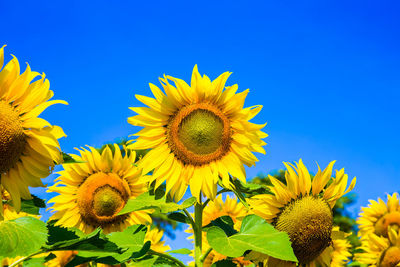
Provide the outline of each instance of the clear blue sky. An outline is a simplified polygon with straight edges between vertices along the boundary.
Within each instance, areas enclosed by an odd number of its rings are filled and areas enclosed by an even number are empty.
[[[139,131],[125,121],[134,114],[127,107],[139,105],[134,94],[150,95],[149,82],[158,84],[158,77],[165,73],[189,81],[194,64],[198,64],[200,72],[214,78],[224,71],[234,72],[227,84],[238,83],[241,90],[250,88],[246,106],[261,104],[265,107],[254,121],[259,123],[268,121],[266,155],[258,155],[259,163],[247,172],[250,178],[260,172],[266,173],[282,167],[282,161],[293,161],[302,158],[312,171],[316,171],[315,160],[323,167],[331,160],[337,160],[336,167],[345,169],[350,175],[358,178],[355,190],[359,197],[355,212],[371,198],[384,197],[385,192],[399,191],[400,169],[399,109],[400,89],[400,3],[396,1],[246,1],[235,2],[229,1],[111,1],[58,1],[0,1],[0,44],[7,44],[6,54],[14,54],[23,62],[29,62],[33,70],[46,73],[56,98],[67,100],[70,106],[52,106],[43,115],[49,122],[62,126],[69,137],[61,141],[62,150],[73,153],[73,148],[87,144],[96,146]]]

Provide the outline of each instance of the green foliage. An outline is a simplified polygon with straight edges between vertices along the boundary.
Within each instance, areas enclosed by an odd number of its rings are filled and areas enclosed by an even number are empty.
[[[340,198],[336,203],[333,209],[333,216],[334,224],[339,226],[341,231],[347,232],[352,234],[347,237],[352,246],[352,254],[354,254],[355,250],[362,244],[357,236],[357,228],[355,219],[351,216],[347,210],[348,206],[349,206],[355,203],[357,197],[356,193],[348,193],[347,195]]]
[[[147,252],[150,247],[150,242],[144,243],[144,239],[147,228],[142,225],[134,225],[127,228],[122,232],[114,232],[106,235],[99,229],[89,234],[83,234],[80,230],[72,228],[65,228],[54,225],[54,220],[47,225],[50,236],[48,243],[45,247],[45,251],[64,250],[75,250],[79,251],[78,255],[66,266],[73,266],[92,261],[108,264],[118,264],[133,258],[141,257]]]
[[[181,248],[183,249],[171,250],[167,252],[170,254],[172,254],[170,253],[174,254],[189,255],[191,252],[191,250],[186,248]]]
[[[119,215],[129,213],[135,211],[149,209],[154,209],[162,213],[167,213],[176,211],[188,208],[194,205],[196,201],[195,196],[185,200],[182,204],[178,204],[167,198],[163,187],[159,187],[155,192],[146,192],[140,195],[134,199],[129,199],[125,206],[119,213]]]
[[[147,227],[142,225],[134,225],[127,228],[122,232],[114,232],[107,235],[103,234],[101,230],[98,229],[91,233],[86,235],[76,229],[67,229],[55,226],[52,222],[48,227],[51,234],[52,238],[45,247],[45,251],[66,250],[75,250],[79,251],[78,255],[71,261],[69,262],[67,266],[72,266],[93,261],[106,264],[118,264],[122,262],[125,262],[131,259],[143,257],[150,248],[150,242],[144,242]]]
[[[347,211],[348,206],[349,206],[355,203],[356,199],[356,194],[354,193],[349,193],[345,196],[340,198],[336,203],[333,209],[334,223],[339,226],[341,231],[348,232],[356,230],[355,224],[356,225],[355,219],[351,218],[350,214]]]
[[[74,250],[95,251],[93,252],[102,251],[107,251],[109,252],[118,251],[119,249],[117,245],[107,240],[107,239],[100,229],[97,229],[91,233],[86,235],[81,233],[77,230],[78,237],[73,239],[61,240],[50,245],[45,246],[46,250],[50,251],[57,250]]]
[[[251,183],[252,183],[263,186],[265,188],[272,185],[272,184],[269,178],[263,174],[259,172],[258,176],[254,177],[251,181]],[[283,183],[286,184],[285,175],[285,170],[280,169],[269,174]]]
[[[257,184],[252,182],[248,183],[242,183],[240,180],[236,179],[235,180],[231,180],[233,187],[233,191],[238,198],[242,203],[246,202],[245,197],[250,197],[259,194],[265,194],[270,193],[269,189],[265,186],[261,184]],[[244,203],[245,207],[246,206],[248,204]]]
[[[118,247],[125,249],[124,254],[126,255],[130,255],[129,259],[130,258],[137,258],[143,256],[146,251],[150,248],[150,244],[147,242],[143,246],[145,236],[147,229],[147,227],[143,225],[132,225],[124,230],[123,232],[113,232],[107,235],[108,240],[118,245]],[[148,244],[148,249],[147,247]]]
[[[237,267],[237,264],[230,260],[226,259],[227,260],[218,261],[214,263],[211,267]]]
[[[41,257],[30,258],[24,261],[23,263],[23,267],[37,267],[44,266],[45,263],[52,259],[56,258],[56,256],[52,253],[49,254],[49,255]]]
[[[83,161],[77,161],[72,158],[69,154],[62,152],[63,160],[62,164],[80,163],[83,163]]]
[[[139,260],[141,261],[134,261],[128,264],[130,265],[127,266],[132,267],[150,267],[148,266],[157,267],[180,267],[176,263],[168,259],[162,257],[156,256],[150,256],[150,255]]]
[[[33,253],[37,251],[46,243],[47,237],[47,229],[45,223],[33,217],[21,217],[14,220],[4,221],[0,222],[0,257],[7,257],[12,258],[18,256],[26,256]]]
[[[46,206],[44,200],[37,197],[38,196],[32,195],[32,199],[27,200],[23,199],[21,199],[21,207],[20,211],[23,212],[34,215],[39,215],[39,209],[41,208],[45,208]],[[3,204],[7,204],[8,205],[13,206],[12,200],[3,200]]]
[[[208,231],[208,228],[214,226],[216,226],[223,230],[228,237],[237,233],[237,232],[234,228],[234,223],[231,217],[229,216],[222,216],[212,221],[211,222],[209,225],[203,227],[203,231]]]
[[[46,206],[44,200],[43,200],[39,198],[34,195],[32,195],[32,199],[30,200],[22,200],[21,203],[21,211],[24,212],[29,213],[27,214],[39,215],[39,209],[41,208],[45,208]]]
[[[246,251],[251,250],[272,256],[272,257],[284,260],[298,262],[293,252],[289,238],[287,234],[277,230],[263,219],[255,215],[249,215],[244,218],[239,232],[228,237],[221,228],[214,226],[210,227],[207,231],[207,241],[214,250],[224,255],[231,257],[241,257]]]
[[[190,222],[187,216],[181,212],[173,212],[169,214],[168,213],[168,218],[171,220],[182,223],[190,224]]]
[[[79,229],[73,228],[66,228],[59,226],[55,226],[56,221],[52,220],[52,221],[47,222],[48,236],[49,234],[48,239],[46,244],[47,246],[51,246],[60,242],[71,240],[76,240],[81,238],[85,238],[86,235],[81,231]]]

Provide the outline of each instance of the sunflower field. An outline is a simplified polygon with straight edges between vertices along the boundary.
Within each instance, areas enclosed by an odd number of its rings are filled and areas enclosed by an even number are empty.
[[[283,162],[280,170],[267,176],[247,177],[245,167],[255,166],[258,153],[265,154],[268,128],[265,124],[256,124],[250,121],[262,110],[262,105],[246,107],[246,98],[249,92],[229,83],[230,72],[225,72],[213,80],[199,72],[196,64],[189,81],[167,75],[159,78],[159,84],[150,84],[147,95],[137,95],[127,122],[142,129],[132,133],[129,139],[96,147],[79,144],[75,154],[64,153],[59,143],[59,138],[68,138],[60,125],[54,125],[42,118],[41,113],[55,104],[69,104],[63,100],[53,100],[54,94],[45,75],[33,71],[28,64],[22,74],[17,56],[5,63],[6,46],[0,49],[0,194],[2,200],[0,211],[0,261],[3,266],[138,266],[194,266],[199,267],[270,266],[300,266],[315,267],[366,266],[391,267],[400,266],[400,199],[397,193],[389,194],[382,199],[370,200],[368,207],[362,207],[358,218],[352,218],[346,210],[356,196],[351,193],[356,184],[356,178],[349,177],[345,170],[332,161],[326,166],[306,166],[300,158],[295,162]],[[176,227],[183,227],[188,234],[191,246],[172,250],[164,238],[164,234],[173,233]],[[47,192],[52,196],[47,202],[31,193],[31,187],[47,187]],[[60,169],[53,175],[55,183],[50,187],[41,181],[52,174],[55,168]],[[42,220],[39,211],[44,207],[53,215],[47,220]],[[183,263],[181,255],[188,255],[192,260]],[[315,174],[309,168],[317,169]]]

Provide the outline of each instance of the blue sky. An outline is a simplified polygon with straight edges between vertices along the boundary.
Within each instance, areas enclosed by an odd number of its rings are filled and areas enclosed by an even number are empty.
[[[400,168],[399,109],[400,89],[400,5],[398,1],[286,1],[201,1],[140,1],[92,1],[48,1],[32,2],[0,1],[0,45],[7,44],[6,54],[15,54],[21,62],[29,62],[33,70],[45,72],[57,99],[68,100],[69,106],[60,105],[49,108],[42,116],[54,124],[62,126],[68,136],[60,142],[64,152],[74,152],[73,148],[87,144],[96,146],[139,131],[127,123],[127,117],[134,115],[127,107],[141,105],[133,96],[139,94],[150,96],[149,81],[158,85],[158,77],[165,73],[189,81],[193,65],[198,64],[199,70],[213,79],[225,71],[233,71],[227,85],[238,83],[240,91],[251,88],[245,106],[261,104],[265,107],[253,121],[258,123],[267,122],[266,155],[258,155],[259,163],[248,171],[248,177],[283,167],[282,161],[293,161],[302,158],[311,171],[316,171],[315,160],[324,167],[332,160],[337,160],[336,168],[345,168],[349,176],[358,178],[355,190],[359,197],[354,213],[370,199],[385,197],[385,193],[399,190]]]

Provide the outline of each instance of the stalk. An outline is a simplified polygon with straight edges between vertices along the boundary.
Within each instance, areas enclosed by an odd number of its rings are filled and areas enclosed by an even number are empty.
[[[196,227],[192,230],[194,230],[195,244],[195,266],[198,267],[202,267],[203,265],[202,260],[201,262],[202,248],[202,220],[203,206],[202,204],[197,202],[195,205],[195,225]]]

